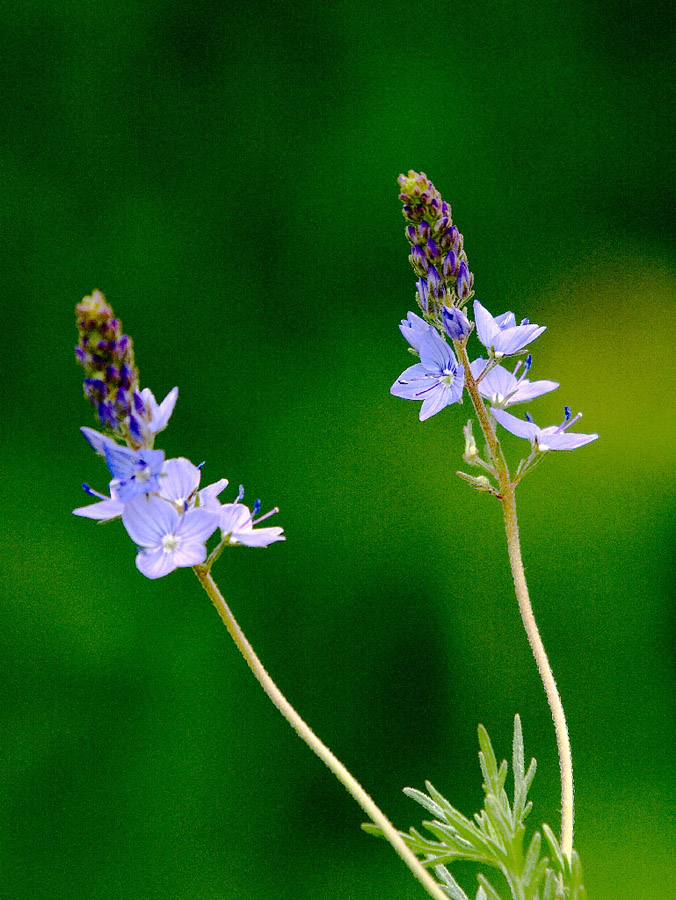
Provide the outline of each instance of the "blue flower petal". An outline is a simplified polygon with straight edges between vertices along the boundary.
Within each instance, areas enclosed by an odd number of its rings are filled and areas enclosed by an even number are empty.
[[[412,312],[408,312],[407,319],[401,321],[400,328],[401,333],[407,341],[415,350],[419,349],[420,338],[432,327],[416,314]]]
[[[136,557],[136,566],[142,574],[151,579],[156,579],[164,576],[175,570],[177,566],[173,558],[173,554],[167,553],[162,549],[155,549],[153,550],[143,550],[138,553]]]
[[[420,421],[424,421],[439,412],[452,402],[451,395],[451,387],[439,383],[426,395],[420,410],[419,417]]]
[[[491,412],[498,423],[508,431],[514,435],[532,441],[538,436],[540,429],[533,423],[522,420],[503,410],[497,409],[491,407]]]
[[[424,399],[428,390],[438,383],[438,378],[429,375],[425,378],[405,382],[397,381],[390,390],[391,395],[405,399],[416,400],[420,400]]]
[[[546,330],[546,326],[530,325],[516,326],[502,330],[495,336],[492,345],[493,349],[496,354],[509,355],[516,353],[539,336]]]
[[[436,329],[432,328],[421,338],[419,350],[422,364],[430,373],[437,375],[446,375],[449,368],[455,373],[457,366],[457,361],[452,349],[445,340],[441,338]]]

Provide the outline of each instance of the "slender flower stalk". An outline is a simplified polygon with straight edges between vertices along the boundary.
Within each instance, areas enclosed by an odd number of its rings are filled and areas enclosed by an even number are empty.
[[[119,519],[137,548],[136,566],[149,579],[163,578],[179,568],[192,567],[244,658],[269,698],[308,746],[317,754],[381,831],[430,896],[438,900],[447,900],[447,896],[377,805],[324,743],[318,738],[277,688],[240,628],[211,575],[211,567],[226,547],[239,546],[262,548],[285,539],[281,526],[255,527],[278,511],[277,507],[260,516],[260,500],[255,501],[252,509],[242,503],[245,490],[241,486],[234,503],[221,504],[218,498],[229,483],[224,477],[200,490],[201,468],[182,457],[165,460],[164,451],[152,449],[156,434],[165,428],[175,406],[178,392],[175,387],[159,405],[150,389],[138,390],[138,372],[134,364],[131,337],[121,334],[121,326],[101,293],[97,291],[77,305],[79,341],[75,356],[85,369],[85,395],[93,404],[102,425],[113,437],[85,427],[82,433],[94,451],[104,458],[112,477],[109,497],[83,484],[87,494],[97,498],[96,502],[73,510],[76,515],[100,521]],[[206,543],[218,529],[221,540],[208,554]],[[436,352],[452,354],[445,342]],[[123,360],[122,370],[115,367],[110,360]],[[436,391],[442,402],[445,397],[444,389]],[[122,390],[120,371],[125,376]]]
[[[465,368],[465,383],[486,442],[497,474],[503,511],[510,564],[523,625],[543,683],[554,724],[559,758],[562,799],[561,849],[569,862],[572,858],[574,818],[574,794],[571,747],[564,710],[554,676],[534,616],[527,586],[521,553],[515,497],[515,489],[498,439],[472,373],[465,346],[462,341],[454,341],[457,357]]]
[[[566,406],[564,423],[540,429],[527,413],[526,422],[504,411],[512,403],[526,402],[559,386],[555,381],[529,382],[526,378],[532,360],[529,353],[521,379],[512,374],[498,364],[503,358],[518,355],[546,330],[524,318],[519,325],[511,311],[494,317],[476,298],[473,303],[475,323],[471,323],[463,309],[474,296],[474,280],[469,270],[463,239],[453,222],[451,209],[426,175],[412,170],[398,178],[408,241],[412,248],[409,260],[417,276],[416,297],[423,318],[410,312],[399,328],[421,363],[407,368],[392,386],[391,394],[406,399],[424,401],[419,416],[422,421],[440,412],[445,406],[461,402],[466,387],[487,445],[486,458],[482,459],[468,425],[465,430],[466,446],[464,458],[468,464],[482,467],[486,474],[474,476],[458,472],[472,487],[495,495],[502,503],[510,564],[521,617],[546,693],[555,728],[561,774],[562,804],[561,850],[570,864],[573,857],[573,833],[574,811],[572,760],[567,726],[559,693],[533,614],[522,563],[515,499],[516,484],[551,450],[572,450],[596,439],[599,435],[570,433],[565,430],[577,421]],[[531,452],[511,476],[496,433],[496,422],[508,431],[531,441]],[[488,355],[470,362],[466,347],[473,329]],[[447,337],[452,342],[456,355],[442,349]],[[498,483],[492,486],[488,474]]]
[[[437,900],[448,900],[448,896],[441,888],[406,844],[390,821],[347,769],[317,736],[286,699],[267,672],[236,620],[214,580],[207,565],[195,565],[193,569],[202,586],[213,603],[219,615],[252,672],[271,701],[300,737],[325,764],[362,808],[376,826],[381,829],[384,836],[428,893]]]

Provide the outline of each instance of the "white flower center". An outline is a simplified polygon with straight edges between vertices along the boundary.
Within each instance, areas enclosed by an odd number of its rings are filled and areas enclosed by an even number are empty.
[[[145,465],[135,474],[135,480],[140,483],[144,483],[150,478],[151,474],[149,467]]]
[[[180,539],[176,535],[172,534],[166,534],[162,539],[162,548],[165,553],[171,553],[175,552],[178,548],[180,543]]]

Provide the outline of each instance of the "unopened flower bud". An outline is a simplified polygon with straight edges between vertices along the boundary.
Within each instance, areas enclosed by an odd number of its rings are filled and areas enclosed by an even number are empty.
[[[429,267],[429,264],[424,251],[420,245],[417,245],[412,248],[409,259],[414,269],[419,276],[426,276]]]
[[[438,247],[436,241],[432,238],[430,238],[426,246],[426,253],[427,257],[430,262],[436,262],[439,258],[439,254]]]
[[[429,308],[429,291],[427,282],[424,278],[420,278],[416,283],[417,288],[416,297],[419,306],[424,313],[427,313]]]
[[[472,287],[473,279],[469,271],[466,261],[463,260],[460,265],[455,290],[460,301],[464,301],[470,296]]]
[[[463,432],[465,439],[465,449],[463,455],[463,459],[470,464],[476,464],[475,461],[479,454],[475,439],[472,430],[472,421],[468,420],[467,424],[463,428]]]
[[[497,491],[492,486],[488,478],[484,475],[474,476],[459,471],[455,473],[475,489],[481,492],[487,492],[491,493],[495,496],[497,496]]]
[[[466,314],[460,308],[444,306],[442,309],[442,321],[445,332],[452,340],[462,340],[470,334],[472,326]]]
[[[435,267],[431,264],[429,267],[427,280],[430,297],[440,301],[444,298],[445,294],[444,286]]]
[[[442,276],[445,281],[456,280],[459,270],[459,265],[456,254],[452,249],[445,256],[442,263]]]

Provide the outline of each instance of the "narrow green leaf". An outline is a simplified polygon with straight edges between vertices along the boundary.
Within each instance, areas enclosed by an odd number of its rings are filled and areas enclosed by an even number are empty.
[[[514,788],[513,819],[515,826],[521,819],[522,810],[526,802],[527,788],[525,781],[525,767],[523,737],[520,718],[517,713],[515,717],[512,753],[512,764],[514,783]]]
[[[445,819],[444,810],[436,802],[419,790],[411,788],[404,788],[404,793],[421,805],[434,816],[441,819]]]
[[[476,900],[487,900],[487,895],[483,885],[480,885],[477,891],[476,898]]]
[[[497,892],[488,881],[482,873],[479,873],[477,877],[486,894],[487,900],[503,900]]]
[[[397,832],[400,837],[413,852],[422,855],[433,851],[439,846],[427,840],[412,828],[410,834],[400,831]],[[361,828],[364,832],[373,836],[384,838],[384,833],[380,827],[372,823],[362,823]]]
[[[554,860],[558,867],[559,872],[565,873],[566,869],[563,855],[557,839],[548,825],[543,823],[542,828],[544,834],[550,847]]]
[[[441,885],[443,890],[454,900],[469,900],[468,896],[456,881],[445,866],[440,865],[435,867],[434,872]]]
[[[442,811],[440,818],[448,819],[460,817],[466,822],[470,822],[466,818],[445,799],[434,787],[428,780],[425,784],[431,799],[439,806]]]
[[[543,857],[537,864],[533,873],[531,880],[531,885],[536,891],[539,887],[548,870],[549,860],[547,857]]]
[[[529,790],[536,772],[537,765],[536,760],[532,758],[527,772],[524,778],[525,785],[527,790]]]
[[[454,858],[459,858],[458,854],[451,850],[446,842],[439,843],[428,838],[420,834],[415,828],[411,828],[409,835],[402,835],[406,842],[414,852],[422,856],[430,857],[432,861],[441,861],[441,858],[449,855],[449,852],[454,854]]]
[[[522,880],[526,885],[530,885],[538,861],[539,861],[541,846],[541,837],[540,833],[536,831],[531,840],[525,858],[522,873]]]
[[[482,839],[480,835],[472,831],[467,838],[462,837],[452,825],[435,820],[432,822],[424,822],[425,827],[435,835],[441,842],[444,846],[461,851],[475,849],[477,844],[481,844]]]
[[[571,900],[570,896],[565,889],[561,875],[556,873],[553,869],[549,868],[546,875],[544,892],[543,893],[543,900]]]
[[[423,837],[412,827],[409,834],[399,831],[398,834],[410,849],[419,856],[428,856],[430,855],[439,856],[446,853],[446,847]],[[364,832],[373,836],[384,838],[384,835],[380,827],[372,823],[364,823],[360,826]]]
[[[571,875],[570,879],[571,895],[571,900],[586,900],[586,891],[582,883],[583,879],[582,869],[579,856],[575,850],[573,850],[571,865]]]
[[[441,796],[429,782],[425,782],[433,800],[443,811],[440,817],[446,822],[457,829],[459,833],[465,836],[469,834],[476,834],[477,830],[472,822],[456,809]]]
[[[511,842],[514,832],[511,820],[502,806],[491,794],[485,797],[485,810],[495,831],[496,837],[505,848]]]
[[[543,894],[543,900],[555,900],[556,882],[556,878],[553,869],[548,869],[546,874],[545,883]]]
[[[498,774],[495,785],[495,792],[497,796],[503,791],[506,781],[508,773],[508,765],[506,760],[503,760],[499,767]]]
[[[512,765],[514,774],[515,782],[521,784],[524,780],[525,765],[523,737],[521,722],[519,715],[515,715],[513,744]]]
[[[478,831],[469,832],[464,840],[456,833],[452,827],[438,822],[424,822],[425,826],[450,850],[471,859],[470,853],[477,859],[493,860],[496,855],[493,845]]]
[[[478,727],[478,734],[481,751],[479,755],[483,775],[488,785],[494,784],[497,780],[498,774],[498,769],[496,757],[488,734],[484,726],[480,724]]]

